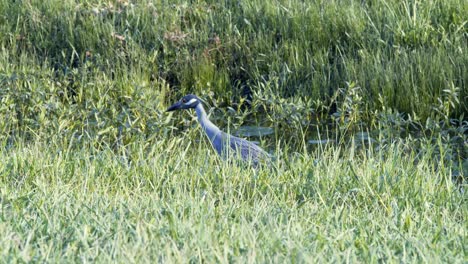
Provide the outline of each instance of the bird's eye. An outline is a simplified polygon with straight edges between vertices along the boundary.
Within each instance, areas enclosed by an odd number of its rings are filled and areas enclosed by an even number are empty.
[[[184,97],[182,100],[182,103],[187,103],[187,101]]]

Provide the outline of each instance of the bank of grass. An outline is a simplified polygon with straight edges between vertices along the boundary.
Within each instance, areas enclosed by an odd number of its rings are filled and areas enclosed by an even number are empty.
[[[97,149],[91,146],[76,148],[71,140],[64,145],[44,142],[28,144],[1,151],[0,180],[1,203],[0,246],[2,259],[9,262],[24,261],[61,261],[176,262],[202,261],[215,262],[290,262],[356,261],[371,262],[439,262],[462,263],[466,260],[466,194],[452,179],[454,167],[441,160],[437,162],[433,157],[436,146],[426,144],[425,151],[408,150],[404,141],[394,143],[380,150],[332,147],[324,147],[311,152],[279,154],[275,169],[251,170],[221,162],[211,149],[187,136],[182,138],[162,140],[150,146],[144,141],[129,145],[125,155],[118,155],[114,149]]]
[[[446,89],[457,88],[456,96],[465,103],[467,96],[467,20],[468,6],[464,0],[396,1],[201,1],[113,1],[15,1],[1,0],[0,5],[0,46],[2,51],[1,74],[8,76],[21,71],[21,66],[4,66],[24,62],[29,69],[31,63],[54,69],[54,77],[70,94],[82,84],[82,73],[97,79],[101,76],[91,74],[95,70],[112,77],[145,80],[148,85],[163,81],[169,84],[175,93],[170,93],[172,100],[189,92],[204,94],[215,93],[210,97],[227,103],[238,102],[243,97],[251,99],[254,92],[265,92],[265,84],[273,84],[267,96],[278,95],[284,97],[313,98],[317,101],[306,106],[312,108],[331,103],[333,95],[348,82],[355,82],[364,89],[365,101],[371,111],[382,107],[379,94],[385,105],[402,112],[415,113],[425,119],[429,117]],[[450,116],[457,117],[468,110],[466,103],[455,106]]]

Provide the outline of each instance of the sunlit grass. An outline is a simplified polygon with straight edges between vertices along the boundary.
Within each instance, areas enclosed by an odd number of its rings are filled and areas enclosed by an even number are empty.
[[[1,151],[1,218],[0,229],[3,235],[0,243],[2,258],[11,260],[90,261],[128,260],[134,262],[161,260],[166,261],[257,261],[364,261],[426,261],[463,262],[466,237],[466,196],[451,180],[451,168],[441,164],[435,164],[430,154],[419,156],[413,151],[404,151],[404,142],[393,144],[383,151],[344,149],[331,147],[305,155],[297,153],[288,164],[278,163],[276,169],[255,171],[221,162],[212,150],[193,143],[187,148],[187,137],[182,141],[174,139],[145,147],[145,141],[129,147],[129,155],[125,158],[108,149],[98,151],[88,148],[66,151],[41,142]]]
[[[0,0],[0,179],[0,259],[6,262],[223,262],[309,262],[431,262],[466,263],[468,210],[466,193],[468,168],[467,111],[467,4],[463,0],[393,1],[174,1],[18,1]],[[228,132],[239,132],[246,125],[270,127],[268,135],[251,138],[276,157],[272,165],[257,170],[222,161],[209,146],[192,113],[165,114],[167,105],[186,93],[194,93],[204,100],[212,121]]]

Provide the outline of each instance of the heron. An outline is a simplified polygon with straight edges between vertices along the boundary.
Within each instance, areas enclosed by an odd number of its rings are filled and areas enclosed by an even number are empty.
[[[237,158],[250,164],[257,168],[262,162],[266,162],[270,160],[270,155],[260,147],[253,143],[241,138],[233,136],[220,130],[217,126],[210,121],[202,104],[202,102],[196,95],[188,94],[168,108],[165,112],[169,112],[182,109],[195,109],[197,115],[198,121],[209,140],[212,146],[221,157],[225,159]]]

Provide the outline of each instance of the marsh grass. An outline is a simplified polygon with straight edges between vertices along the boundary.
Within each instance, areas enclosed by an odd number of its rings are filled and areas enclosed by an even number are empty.
[[[1,151],[1,205],[2,259],[10,261],[132,261],[221,261],[276,261],[391,261],[418,262],[422,261],[463,262],[466,238],[466,195],[452,180],[452,165],[442,160],[435,163],[430,151],[421,154],[407,149],[403,141],[392,144],[382,150],[327,147],[308,153],[298,153],[287,158],[288,164],[278,162],[275,170],[263,170],[255,171],[221,162],[207,147],[193,143],[187,148],[188,137],[181,140],[168,140],[149,146],[143,141],[130,145],[128,155],[124,158],[111,149],[96,149],[91,146],[74,150],[67,150],[41,142]]]
[[[467,132],[467,46],[466,1],[190,1],[35,1],[0,1],[0,220],[0,259],[9,262],[395,262],[466,262],[467,228],[466,178],[468,173]],[[212,120],[227,132],[241,131],[244,125],[271,127],[273,134],[254,138],[276,158],[271,168],[251,169],[221,161],[215,154],[190,113],[165,114],[166,104],[190,92],[204,98]]]
[[[215,93],[212,99],[221,99],[229,104],[243,97],[253,100],[252,93],[266,90],[261,87],[268,83],[271,90],[266,96],[297,97],[310,97],[329,104],[335,91],[349,82],[356,83],[365,90],[365,100],[371,110],[380,109],[379,94],[386,106],[408,113],[416,112],[423,118],[429,117],[432,108],[442,96],[442,91],[453,86],[461,89],[459,96],[466,101],[467,63],[467,29],[465,15],[468,11],[467,3],[460,0],[438,1],[378,1],[374,3],[347,1],[253,1],[219,2],[203,1],[189,4],[184,1],[163,1],[145,2],[119,1],[112,2],[92,1],[36,1],[14,2],[3,0],[0,5],[2,12],[0,29],[3,58],[2,67],[6,64],[16,65],[23,57],[27,66],[32,60],[47,67],[53,67],[58,81],[70,89],[81,83],[82,73],[98,79],[102,76],[91,74],[96,70],[114,78],[154,82],[163,80],[182,94],[190,92],[201,94]],[[466,104],[455,106],[450,116],[456,117],[467,111]],[[20,70],[15,68],[4,72],[7,76]]]

